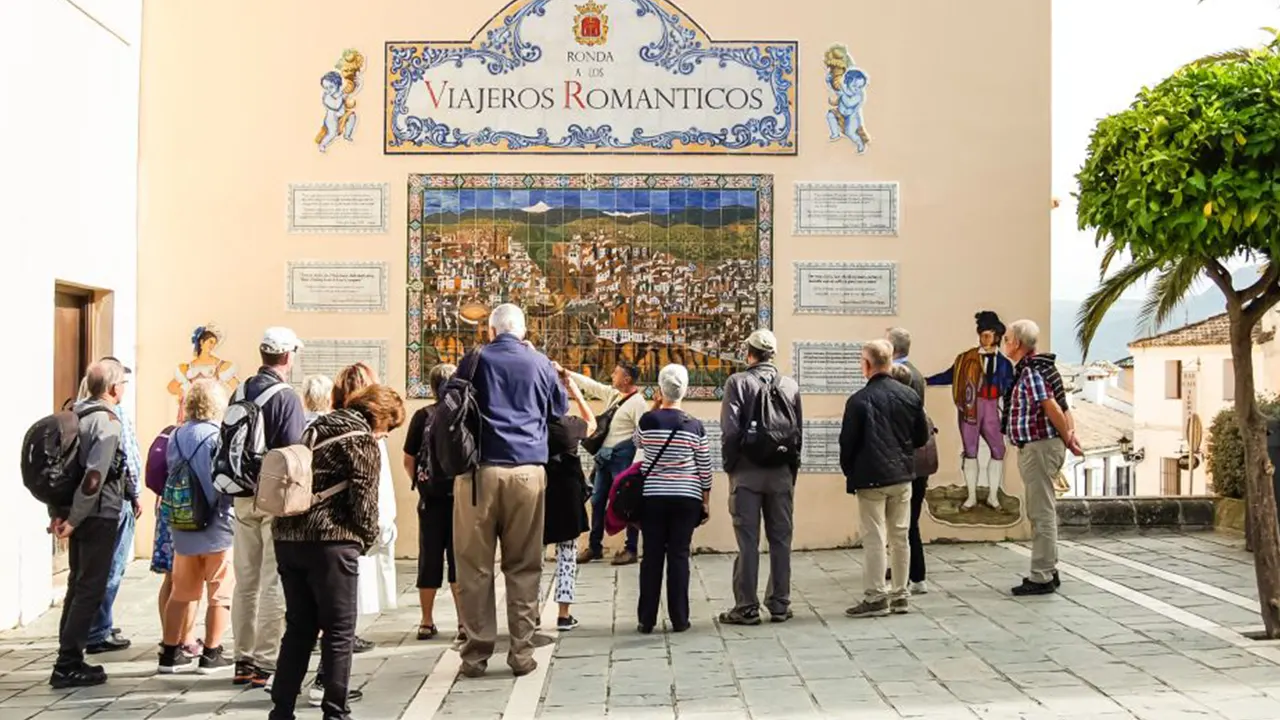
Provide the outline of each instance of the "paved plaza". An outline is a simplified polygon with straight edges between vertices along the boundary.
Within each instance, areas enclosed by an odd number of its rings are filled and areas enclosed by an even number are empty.
[[[1280,645],[1248,640],[1239,633],[1258,626],[1252,565],[1237,536],[1207,534],[1086,537],[1063,543],[1063,590],[1056,596],[1015,600],[1007,594],[1027,565],[1027,549],[1020,545],[942,545],[929,547],[931,593],[915,598],[911,615],[853,621],[842,614],[861,591],[860,549],[795,554],[792,622],[744,628],[720,627],[712,619],[728,605],[732,556],[697,556],[692,585],[694,628],[689,633],[640,636],[633,629],[638,570],[595,563],[581,569],[577,614],[582,627],[556,638],[551,605],[543,612],[546,642],[538,650],[540,671],[516,681],[505,666],[501,647],[486,678],[455,679],[458,660],[447,640],[416,642],[417,605],[409,564],[402,565],[402,609],[378,617],[361,630],[380,647],[356,659],[354,684],[366,692],[352,715],[368,720],[399,718],[596,718],[709,719],[830,717],[875,720],[894,718],[1073,718],[1165,720],[1264,720],[1280,718]],[[155,581],[140,564],[132,569],[118,603],[117,620],[135,641],[134,649],[105,658],[109,684],[79,691],[52,691],[46,684],[55,649],[56,615],[50,613],[31,626],[0,635],[0,719],[265,718],[269,706],[265,692],[234,688],[227,677],[155,676]],[[456,626],[449,600],[445,596],[436,616],[444,636]],[[305,708],[299,716],[319,718],[319,710]]]

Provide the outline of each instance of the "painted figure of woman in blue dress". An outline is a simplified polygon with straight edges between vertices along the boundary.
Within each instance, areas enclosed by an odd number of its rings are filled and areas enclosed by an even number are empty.
[[[859,154],[865,152],[869,139],[863,123],[863,110],[869,78],[864,71],[854,66],[852,59],[845,46],[837,45],[828,50],[825,57],[825,64],[827,68],[827,83],[831,90],[829,101],[831,108],[827,114],[831,141],[837,141],[845,137],[853,142]]]

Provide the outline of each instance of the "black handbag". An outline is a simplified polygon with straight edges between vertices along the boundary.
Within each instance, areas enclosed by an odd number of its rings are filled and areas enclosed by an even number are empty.
[[[627,523],[636,523],[640,521],[643,515],[644,505],[644,487],[647,481],[648,475],[652,472],[679,430],[675,428],[670,434],[658,453],[648,464],[648,469],[640,468],[638,472],[622,478],[613,499],[612,505],[614,514],[620,519]]]
[[[621,406],[628,401],[637,393],[633,392],[623,397],[616,403],[596,417],[596,431],[591,435],[582,441],[582,447],[593,456],[601,450],[610,430],[612,419]]]

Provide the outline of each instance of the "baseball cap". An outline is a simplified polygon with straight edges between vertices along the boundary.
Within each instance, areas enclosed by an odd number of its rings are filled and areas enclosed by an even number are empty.
[[[269,327],[264,333],[260,346],[260,351],[274,355],[280,355],[300,350],[305,346],[293,330],[285,327]]]
[[[777,338],[770,330],[764,329],[759,329],[751,334],[747,340],[747,344],[754,349],[766,352],[776,352],[777,348]]]

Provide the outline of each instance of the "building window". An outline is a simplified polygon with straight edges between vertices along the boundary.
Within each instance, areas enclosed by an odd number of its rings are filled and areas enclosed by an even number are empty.
[[[1086,468],[1084,472],[1085,481],[1084,482],[1084,496],[1088,497],[1095,495],[1095,484],[1097,469],[1095,468]]]
[[[1115,490],[1114,494],[1117,496],[1130,496],[1133,494],[1132,489],[1132,466],[1122,466],[1116,468],[1115,477]]]
[[[1181,489],[1181,472],[1179,467],[1177,458],[1163,458],[1161,461],[1161,475],[1162,495],[1167,496],[1178,496],[1182,494]]]
[[[1224,401],[1233,402],[1235,398],[1235,380],[1234,361],[1229,358],[1223,361],[1223,397]]]
[[[1180,399],[1182,396],[1182,362],[1178,360],[1165,361],[1165,385],[1166,399]]]

